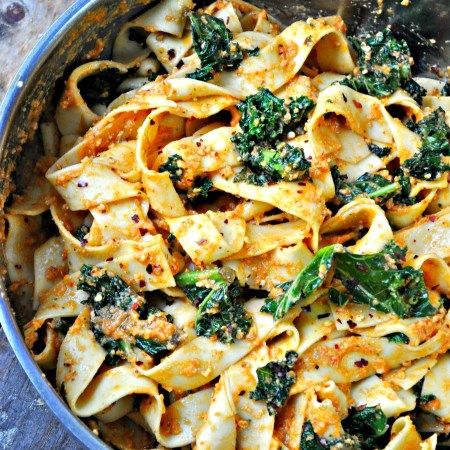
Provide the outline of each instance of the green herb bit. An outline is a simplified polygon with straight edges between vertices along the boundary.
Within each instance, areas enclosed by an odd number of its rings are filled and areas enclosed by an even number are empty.
[[[86,245],[87,241],[85,238],[86,236],[90,231],[90,227],[87,226],[87,225],[81,224],[76,230],[74,234],[74,236],[82,245]]]
[[[183,170],[180,166],[179,162],[183,160],[181,156],[177,154],[175,154],[168,157],[167,161],[160,166],[158,170],[160,172],[168,172],[171,180],[174,181],[181,181],[183,174]]]
[[[399,332],[394,332],[396,333],[392,333],[385,336],[389,341],[389,342],[396,343],[409,344],[410,340],[408,336],[406,334]]]
[[[192,188],[188,192],[188,198],[192,201],[207,200],[211,191],[213,187],[212,180],[207,177],[196,177],[193,184]]]
[[[386,156],[390,154],[391,150],[391,148],[387,147],[381,147],[375,144],[371,143],[367,145],[369,146],[368,147],[370,151],[370,152],[381,158]]]
[[[290,389],[295,382],[296,377],[293,369],[298,357],[298,353],[290,351],[285,354],[285,358],[281,361],[277,362],[271,362],[264,366],[256,370],[257,374],[258,382],[255,390],[250,393],[250,398],[257,400],[261,400],[266,402],[268,411],[270,415],[275,415],[279,409],[285,404],[288,398]]]
[[[426,94],[426,90],[419,85],[415,80],[411,79],[405,83],[403,87],[420,106],[422,103],[423,98]]]

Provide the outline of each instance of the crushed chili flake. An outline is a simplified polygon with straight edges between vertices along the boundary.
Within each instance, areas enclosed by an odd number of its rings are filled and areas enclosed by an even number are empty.
[[[153,272],[153,268],[152,264],[148,264],[146,268],[146,272],[149,274],[151,274]]]
[[[354,364],[356,367],[361,368],[368,366],[369,362],[366,359],[362,358],[358,361],[355,361]]]
[[[354,104],[356,108],[360,109],[362,108],[362,104],[358,101],[357,100],[353,100],[353,104]]]
[[[148,229],[144,228],[139,228],[140,235],[143,236],[147,234],[148,233]]]
[[[434,215],[430,215],[429,217],[429,221],[434,222],[437,220],[437,216],[433,214]]]
[[[140,288],[144,288],[146,285],[146,284],[145,280],[140,280],[139,282],[139,286]]]
[[[134,214],[131,218],[132,221],[136,223],[138,223],[140,219],[139,218],[138,214]]]
[[[358,325],[350,319],[346,321],[348,322],[347,323],[351,329],[356,327]]]

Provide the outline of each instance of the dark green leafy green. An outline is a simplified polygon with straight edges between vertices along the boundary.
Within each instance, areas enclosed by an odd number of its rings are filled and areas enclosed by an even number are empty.
[[[196,177],[193,184],[191,189],[187,192],[188,198],[192,201],[207,200],[211,191],[213,187],[213,184],[210,178],[206,177]]]
[[[371,143],[369,143],[368,146],[369,149],[372,153],[381,158],[386,156],[390,154],[391,150],[391,148],[387,147],[381,147],[375,144]]]
[[[256,370],[257,374],[258,382],[255,390],[250,393],[250,398],[257,400],[261,400],[266,402],[268,411],[270,415],[275,415],[279,409],[284,405],[289,395],[289,392],[296,379],[293,369],[298,357],[298,353],[290,351],[285,354],[285,358],[281,361],[275,362],[270,362],[264,366]]]
[[[263,312],[271,313],[275,320],[281,319],[296,304],[302,305],[302,300],[304,300],[323,284],[326,275],[331,267],[337,247],[332,245],[319,250],[309,264],[304,267],[297,276],[288,289],[282,296],[277,299],[267,299],[261,310]]]
[[[190,271],[177,275],[176,280],[178,286],[183,290],[194,305],[198,307],[195,325],[196,335],[209,337],[216,336],[222,343],[231,343],[246,336],[252,324],[252,318],[245,310],[240,299],[242,291],[237,281],[233,280],[235,272],[225,269],[216,268],[203,271]]]
[[[408,336],[406,334],[399,332],[395,332],[397,333],[392,333],[385,336],[390,342],[397,343],[409,344],[410,340]]]
[[[136,339],[135,345],[142,350],[148,354],[152,356],[159,356],[163,353],[167,351],[167,343],[159,342],[155,340],[149,339],[145,339],[138,336]]]
[[[88,305],[97,313],[102,308],[109,305],[118,307],[124,311],[128,311],[134,303],[138,303],[138,297],[125,282],[118,275],[110,276],[103,270],[99,276],[93,274],[93,266],[87,265],[83,265],[80,270],[81,274],[76,288],[83,291],[89,295],[87,299],[81,302]]]
[[[409,205],[413,205],[418,201],[416,197],[410,197],[411,187],[411,182],[409,177],[405,174],[403,170],[399,168],[394,173],[394,180],[400,185],[400,190],[398,194],[394,196],[393,200],[395,204]]]
[[[439,177],[442,173],[450,170],[450,165],[443,161],[442,156],[450,156],[450,145],[448,140],[450,136],[450,130],[445,121],[445,111],[440,107],[417,123],[411,126],[412,131],[420,135],[422,142],[421,149],[411,158],[404,162],[403,167],[413,177],[426,180],[434,180]]]
[[[388,28],[373,35],[368,34],[360,37],[348,37],[357,55],[358,74],[348,76],[340,83],[350,87],[359,92],[378,97],[383,97],[391,94],[404,85],[411,79],[410,58],[410,52],[407,43],[403,40],[397,40],[389,29]]]
[[[436,396],[433,394],[423,394],[425,395],[421,395],[418,399],[419,404],[423,405],[427,403],[436,399]]]
[[[320,437],[315,433],[312,423],[310,421],[306,421],[303,426],[301,437],[300,446],[301,450],[351,450],[361,450],[361,447],[357,438],[346,433],[339,438],[335,439]]]
[[[344,306],[351,301],[351,300],[350,296],[346,293],[338,290],[332,287],[331,287],[328,292],[328,296],[330,301],[335,304],[339,306]]]
[[[441,93],[442,96],[450,96],[450,82],[447,80],[442,88]]]
[[[93,327],[92,329],[94,336],[96,340],[103,348],[107,354],[105,360],[106,364],[112,366],[116,366],[121,360],[126,359],[126,355],[131,351],[131,346],[122,340],[117,340],[107,337],[98,327]]]
[[[238,68],[244,57],[243,51],[237,42],[232,42],[233,35],[227,28],[223,20],[207,14],[201,14],[196,12],[192,12],[188,14],[192,28],[194,49],[200,59],[202,67],[193,73],[188,75],[189,78],[205,81],[211,80],[216,72],[228,71],[232,71]]]
[[[82,245],[87,243],[86,238],[85,240],[86,235],[90,232],[90,227],[87,226],[87,225],[81,224],[76,230],[74,234],[74,236]]]
[[[261,310],[272,314],[276,320],[282,318],[294,305],[299,304],[321,286],[332,265],[334,269],[334,278],[341,281],[346,290],[345,294],[337,293],[335,288],[329,295],[332,301],[339,304],[348,301],[343,296],[350,295],[353,302],[369,305],[376,310],[388,313],[393,313],[402,318],[432,316],[438,311],[430,302],[422,271],[409,267],[402,267],[405,250],[392,243],[387,245],[384,251],[370,255],[359,255],[344,251],[340,245],[332,245],[320,249],[311,261],[298,275],[291,285],[287,292],[277,299],[267,299]]]
[[[355,408],[351,410],[349,416],[343,420],[342,425],[345,431],[354,437],[358,440],[362,449],[374,449],[384,447],[384,445],[380,445],[380,438],[382,439],[386,434],[388,430],[387,418],[379,406],[371,406],[373,407]]]
[[[340,280],[352,297],[354,302],[368,305],[379,311],[387,313],[393,313],[402,318],[431,316],[435,314],[438,310],[430,303],[422,271],[409,267],[401,268],[400,263],[385,252],[378,253],[371,255],[357,255],[346,252],[335,254],[335,277]]]
[[[293,130],[300,132],[309,112],[314,107],[314,102],[305,96],[290,98],[288,106],[284,100],[275,96],[267,89],[260,89],[257,93],[246,98],[238,107],[241,113],[240,126],[243,132],[234,134],[232,139],[241,160],[246,167],[236,176],[235,181],[261,185],[282,180],[292,181],[304,178],[307,174],[310,163],[305,157],[303,150],[282,141],[283,136]]]
[[[96,74],[90,75],[79,81],[78,86],[82,97],[90,107],[96,104],[102,104],[107,105],[117,96],[116,91],[121,82],[123,81],[126,75],[116,68],[107,68]]]
[[[419,85],[415,80],[411,79],[410,78],[403,86],[403,87],[417,103],[421,105],[422,103],[423,98],[426,94],[426,90]]]
[[[345,176],[340,175],[337,166],[332,166],[331,171],[332,177],[335,185],[336,195],[337,198],[341,203],[346,204],[352,201],[359,196],[364,196],[370,198],[377,199],[378,203],[383,203],[394,196],[400,187],[399,183],[390,181],[384,177],[376,174],[374,175],[366,173],[353,182],[347,182]]]
[[[183,170],[178,163],[183,160],[181,156],[177,154],[173,155],[169,156],[165,163],[160,166],[158,170],[160,172],[168,172],[170,177],[172,181],[181,181],[183,174]]]

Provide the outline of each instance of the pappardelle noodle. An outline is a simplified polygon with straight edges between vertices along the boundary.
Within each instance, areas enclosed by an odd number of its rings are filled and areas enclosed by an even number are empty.
[[[12,199],[7,210],[6,251],[11,292],[32,303],[36,315],[24,328],[26,342],[41,368],[55,373],[56,386],[75,415],[84,418],[93,431],[117,448],[278,449],[434,449],[450,433],[450,183],[450,99],[448,82],[412,77],[409,46],[389,30],[347,38],[345,25],[339,16],[307,19],[283,28],[263,10],[238,0],[219,1],[197,10],[191,0],[163,0],[121,27],[113,46],[112,59],[83,63],[70,74],[53,116],[47,115],[40,127],[44,153],[26,190]]]

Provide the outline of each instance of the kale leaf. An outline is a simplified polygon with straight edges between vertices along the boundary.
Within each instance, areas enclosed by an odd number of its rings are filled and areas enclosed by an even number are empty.
[[[148,354],[152,356],[160,356],[167,351],[167,343],[159,342],[155,340],[149,339],[145,339],[138,336],[136,339],[135,345],[142,350]]]
[[[419,85],[415,80],[411,79],[405,83],[403,87],[417,103],[421,105],[422,103],[423,98],[426,94],[426,90]]]
[[[210,178],[206,177],[196,177],[191,188],[187,194],[188,198],[192,201],[207,200],[209,196],[210,192],[213,187],[213,184]]]
[[[357,255],[347,252],[335,254],[335,277],[341,281],[347,290],[352,296],[354,302],[368,305],[379,311],[387,313],[393,313],[402,318],[431,316],[437,312],[436,308],[430,303],[422,271],[409,267],[401,268],[400,263],[385,252],[378,253],[371,255]]]
[[[126,75],[116,68],[107,68],[96,74],[91,75],[84,78],[77,84],[82,97],[90,108],[97,103],[107,105],[116,97],[116,91],[121,82],[123,81]]]
[[[256,370],[257,374],[258,382],[255,390],[250,393],[250,398],[256,400],[262,400],[266,402],[268,411],[270,415],[275,415],[279,409],[284,405],[289,395],[289,392],[296,379],[295,373],[293,369],[298,357],[298,353],[290,351],[285,354],[285,358],[281,361],[277,362],[270,362],[264,366]]]
[[[338,450],[336,449],[345,450],[360,450],[361,447],[357,438],[346,433],[339,438],[332,439],[328,438],[320,437],[315,433],[312,423],[310,421],[306,421],[303,426],[301,437],[300,446],[300,450]]]
[[[90,231],[90,227],[86,226],[88,225],[81,224],[76,230],[74,234],[74,236],[81,244],[83,246],[87,244],[86,236]]]
[[[171,180],[174,181],[181,181],[183,174],[183,169],[179,166],[179,161],[183,161],[182,157],[178,154],[174,154],[169,156],[165,163],[160,166],[158,170],[160,172],[168,172]]]
[[[450,82],[447,80],[442,88],[441,93],[442,96],[450,96]]]
[[[393,93],[411,79],[410,59],[410,52],[407,43],[403,40],[397,40],[389,29],[387,28],[373,35],[364,35],[360,37],[348,37],[357,54],[358,74],[348,76],[343,80],[340,83],[350,87],[359,92],[378,97],[383,97]]]
[[[131,345],[122,340],[117,340],[107,337],[100,329],[96,327],[92,327],[93,334],[96,340],[103,348],[106,352],[105,363],[111,366],[116,366],[121,360],[126,359],[126,355],[131,351]]]
[[[233,35],[227,28],[223,20],[207,14],[201,14],[194,12],[188,14],[192,28],[194,49],[200,59],[202,67],[193,73],[188,75],[189,78],[205,81],[211,80],[216,72],[228,71],[232,71],[238,68],[244,57],[243,51],[237,42],[232,42]]]
[[[93,267],[89,265],[83,265],[80,270],[81,274],[76,288],[83,291],[89,295],[87,299],[81,302],[88,305],[97,313],[102,308],[109,305],[116,306],[124,311],[128,311],[132,305],[138,301],[138,296],[132,290],[125,281],[123,281],[118,275],[110,276],[104,271],[100,271],[99,275],[93,274]]]
[[[417,202],[417,197],[410,197],[411,187],[411,183],[410,179],[404,172],[400,167],[393,173],[395,181],[399,183],[400,188],[400,192],[394,196],[393,200],[395,204],[412,205]]]
[[[346,204],[352,201],[359,196],[364,196],[370,198],[376,199],[381,203],[386,201],[390,198],[393,197],[400,187],[399,183],[390,181],[381,175],[365,173],[354,182],[345,182],[346,176],[341,176],[336,165],[330,169],[335,186],[336,196],[341,203]]]
[[[394,332],[396,333],[392,333],[385,336],[389,341],[389,342],[398,343],[409,344],[410,340],[408,336],[406,334],[399,332]]]
[[[252,324],[252,318],[245,310],[240,300],[242,291],[238,283],[232,279],[235,275],[224,269],[215,268],[203,271],[189,271],[176,276],[176,281],[178,286],[182,288],[186,295],[198,309],[195,324],[195,329],[198,336],[216,336],[222,343],[232,343],[237,339],[242,339],[247,335]]]
[[[284,100],[275,96],[267,89],[260,89],[257,93],[246,98],[238,107],[241,113],[240,126],[243,132],[234,134],[231,140],[235,144],[236,150],[245,166],[235,178],[236,183],[242,181],[258,185],[265,185],[270,182],[283,180],[290,181],[302,179],[307,175],[310,163],[305,157],[303,150],[282,141],[283,137],[293,130],[301,132],[309,112],[314,106],[314,102],[307,97],[290,98],[288,105],[285,104]]]
[[[332,245],[319,250],[309,264],[303,268],[294,280],[287,291],[279,299],[267,299],[260,311],[267,312],[272,314],[275,320],[281,319],[296,303],[302,304],[302,300],[304,300],[323,284],[326,275],[330,269],[332,264],[334,255],[337,247]]]
[[[325,278],[332,266],[334,267],[334,278],[340,280],[354,302],[368,305],[376,310],[387,313],[393,313],[402,318],[432,316],[438,311],[430,302],[422,271],[409,267],[402,267],[405,251],[392,242],[381,252],[370,255],[359,255],[344,251],[340,245],[331,245],[320,249],[308,265],[302,269],[285,294],[276,299],[267,299],[261,310],[272,314],[276,320],[282,318],[295,304],[299,304],[323,284]],[[339,304],[348,300],[334,291],[330,294],[332,301]]]
[[[280,137],[283,133],[285,125],[284,118],[287,113],[285,106],[284,100],[273,95],[270,90],[264,88],[259,90],[256,94],[248,96],[243,102],[237,105],[238,109],[241,113],[240,125],[247,139],[257,142],[266,141],[273,141]]]
[[[369,149],[372,153],[381,158],[386,156],[390,154],[391,150],[391,148],[387,147],[381,147],[375,144],[371,143],[367,145]]]
[[[440,176],[443,172],[450,170],[450,165],[443,161],[442,156],[450,156],[450,145],[448,140],[450,136],[450,130],[445,121],[445,111],[440,107],[415,124],[411,126],[412,131],[420,135],[422,142],[421,149],[411,158],[404,162],[403,168],[407,170],[410,175],[417,178],[427,180],[434,180]]]
[[[387,418],[379,406],[376,406],[352,409],[348,417],[343,420],[342,425],[345,431],[356,438],[359,442],[362,449],[372,449],[384,447],[384,445],[379,446],[379,440],[385,435],[388,430]]]

